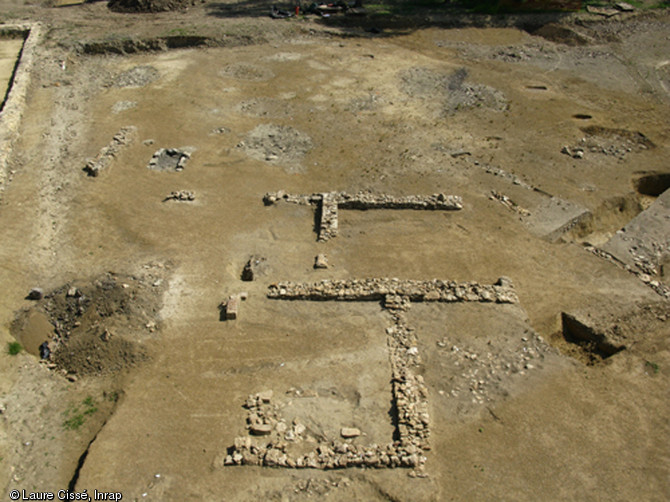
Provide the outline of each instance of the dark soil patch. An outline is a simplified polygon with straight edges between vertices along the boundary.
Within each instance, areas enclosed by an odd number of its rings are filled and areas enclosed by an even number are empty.
[[[640,172],[634,174],[633,184],[637,192],[643,195],[658,196],[668,189],[670,188],[670,172]]]
[[[33,345],[46,341],[50,349],[49,366],[73,374],[86,375],[112,373],[134,366],[148,356],[141,344],[142,339],[155,330],[164,285],[163,278],[152,273],[141,277],[108,273],[90,282],[74,282],[63,286],[47,294],[31,308],[19,312],[11,328],[12,334],[18,339],[28,339],[34,341]]]
[[[468,75],[466,68],[460,68],[450,73],[438,71],[428,68],[413,67],[400,73],[400,89],[408,96],[440,103],[442,114],[449,114],[462,109],[485,108],[500,111],[507,109],[508,104],[502,92],[488,86],[466,82]]]
[[[141,12],[150,13],[170,11],[182,11],[191,6],[196,5],[196,0],[111,0],[107,3],[109,9],[116,12],[125,12],[130,13]]]

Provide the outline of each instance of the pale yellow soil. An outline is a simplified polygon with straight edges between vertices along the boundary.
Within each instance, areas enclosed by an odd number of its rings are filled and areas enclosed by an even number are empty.
[[[22,39],[7,39],[5,40],[0,40],[0,96],[4,99],[14,68],[16,60],[21,49],[22,43]]]
[[[118,29],[155,37],[175,27],[167,14],[125,17],[107,13],[101,3],[67,8],[72,27],[56,22],[39,56],[11,166],[14,173],[0,204],[0,318],[2,418],[0,477],[4,489],[67,489],[81,454],[88,448],[75,488],[122,491],[126,500],[299,500],[326,496],[332,500],[664,500],[670,497],[669,439],[670,325],[659,315],[646,316],[631,347],[593,366],[560,336],[561,311],[628,312],[663,299],[633,275],[588,252],[569,235],[553,244],[530,232],[524,218],[488,196],[495,189],[532,213],[550,193],[592,211],[597,217],[579,241],[604,241],[641,210],[630,181],[636,170],[668,170],[670,100],[654,70],[670,47],[668,16],[638,20],[635,31],[620,30],[618,42],[580,47],[556,44],[515,28],[424,29],[376,36],[357,28],[349,38],[311,21],[212,18],[204,5],[175,16],[195,34],[198,28],[266,32],[248,46],[177,50],[121,56],[83,56],[53,43],[70,40],[67,29],[83,32],[87,40],[108,39]],[[390,370],[385,331],[390,319],[378,303],[274,301],[265,297],[267,285],[281,280],[304,281],[374,277],[494,282],[501,276],[512,278],[521,304],[413,305],[407,317],[417,330],[432,419],[425,478],[411,478],[407,469],[326,471],[217,465],[237,436],[245,435],[246,396],[270,388],[287,419],[298,416],[316,433],[335,440],[341,427],[357,426],[365,434],[356,442],[384,444],[392,439]],[[49,291],[75,280],[90,281],[108,271],[138,275],[149,262],[164,280],[154,293],[162,298],[157,331],[138,330],[127,336],[148,352],[150,360],[121,374],[67,381],[26,354],[10,357],[4,350],[16,312],[32,303],[23,299],[33,286]],[[443,193],[463,196],[462,211],[340,211],[340,235],[325,244],[316,242],[313,208],[287,204],[265,207],[261,196],[270,191],[301,193],[365,190],[399,195]],[[585,124],[643,132],[657,147],[626,154],[622,160],[596,153],[577,160],[561,153],[561,147],[579,143]],[[286,125],[310,137],[312,148],[303,156],[268,161],[248,156],[243,145],[257,125]],[[82,170],[123,126],[137,126],[137,137],[96,178]],[[156,149],[193,147],[194,151],[183,172],[155,172],[146,167]],[[446,94],[430,79],[450,78],[463,67],[467,87],[505,99],[469,107],[459,89]],[[65,430],[63,410],[91,395],[101,404],[79,430]],[[154,68],[158,77],[139,86],[116,87],[119,75],[143,65]],[[221,322],[218,304],[230,294],[248,292],[237,320]],[[242,268],[251,254],[267,257],[268,272],[251,283],[239,280]],[[510,364],[484,383],[481,402],[474,398],[468,371]],[[537,188],[536,192],[484,171],[485,165],[501,169]],[[194,202],[162,201],[174,190],[193,190]],[[542,356],[527,362],[522,359],[528,339],[539,345]],[[453,346],[479,354],[476,363],[457,359]],[[316,254],[327,253],[331,269],[312,269]],[[516,63],[500,55],[517,51],[529,55]],[[53,20],[55,11],[37,9],[33,15]]]

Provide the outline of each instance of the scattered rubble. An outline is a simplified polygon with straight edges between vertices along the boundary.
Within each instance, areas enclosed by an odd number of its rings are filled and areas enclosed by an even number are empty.
[[[516,175],[508,172],[500,168],[489,165],[485,163],[481,163],[477,161],[474,161],[474,164],[482,169],[487,173],[503,179],[513,184],[529,190],[535,191],[543,193],[542,190],[530,185],[524,181]]]
[[[441,357],[447,360],[452,371],[448,379],[442,380],[448,390],[438,390],[439,395],[445,395],[456,402],[458,407],[464,411],[471,409],[476,410],[480,404],[493,402],[496,398],[510,391],[506,387],[509,378],[513,375],[523,376],[535,369],[541,369],[544,361],[555,350],[540,336],[529,327],[523,330],[523,336],[508,340],[490,340],[485,344],[461,340],[457,342],[448,335],[436,342],[438,353]]]
[[[655,291],[659,295],[666,298],[670,298],[670,288],[661,282],[652,278],[649,274],[645,273],[639,268],[625,263],[612,254],[594,246],[586,245],[585,250],[618,266],[633,274]],[[641,260],[640,263],[644,263]]]
[[[137,88],[145,86],[157,80],[160,76],[160,72],[155,68],[149,65],[138,65],[116,76],[109,84],[111,86],[123,88]]]
[[[336,236],[338,232],[338,209],[355,209],[359,210],[378,209],[448,210],[459,210],[463,207],[462,200],[459,196],[440,194],[435,194],[428,196],[419,196],[413,195],[396,197],[384,194],[376,194],[361,191],[353,195],[343,192],[333,192],[317,193],[309,195],[299,195],[289,194],[283,191],[272,193],[266,193],[263,198],[264,204],[269,205],[275,204],[281,201],[303,205],[317,205],[320,212],[318,241],[324,242]]]
[[[238,63],[231,63],[224,67],[219,73],[220,76],[240,80],[257,82],[270,80],[275,76],[274,72],[269,68],[259,65],[243,62]]]
[[[230,133],[230,129],[224,126],[220,126],[211,130],[209,134],[212,135],[217,135]]]
[[[530,212],[517,204],[510,198],[492,189],[489,199],[498,201],[509,209],[523,216],[530,216]]]
[[[587,153],[600,154],[614,157],[622,160],[628,153],[634,153],[654,148],[655,144],[651,141],[643,134],[639,132],[622,129],[607,128],[599,126],[588,126],[581,129],[586,135],[580,139],[579,144],[572,146],[567,145],[562,147],[561,153],[580,159]]]
[[[97,177],[100,171],[108,167],[112,161],[124,147],[128,146],[136,137],[138,129],[134,126],[127,126],[120,129],[118,133],[114,135],[113,139],[107,146],[103,147],[95,158],[88,161],[84,170],[90,176]]]
[[[127,110],[132,109],[137,107],[137,102],[131,101],[117,101],[112,107],[112,113],[117,114]]]
[[[300,161],[313,147],[313,142],[310,136],[290,126],[270,124],[261,124],[250,131],[244,140],[238,143],[237,147],[243,149],[247,155],[257,160],[268,162],[272,164],[286,164],[290,172],[297,172],[301,170]]]
[[[561,153],[572,157],[573,158],[578,159],[582,159],[584,156],[584,148],[580,147],[575,147],[563,146],[561,150]]]

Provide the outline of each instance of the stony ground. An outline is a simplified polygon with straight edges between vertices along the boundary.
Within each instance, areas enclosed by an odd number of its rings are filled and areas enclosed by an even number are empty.
[[[670,362],[667,242],[657,241],[657,263],[624,268],[596,251],[668,188],[670,20],[665,12],[614,17],[520,16],[498,19],[430,15],[418,25],[375,18],[325,26],[314,19],[270,20],[265,11],[228,3],[204,3],[177,14],[111,14],[102,2],[62,8],[4,0],[0,21],[40,20],[48,27],[36,59],[18,140],[14,143],[0,206],[0,331],[1,477],[3,490],[121,490],[126,500],[299,500],[324,497],[334,500],[666,500],[670,495],[668,401]],[[339,302],[268,299],[268,287],[282,283],[379,278],[455,281],[491,285],[504,275],[512,282],[519,303],[413,301],[401,319],[417,342],[401,355],[425,384],[431,448],[420,452],[422,469],[353,467],[330,470],[223,464],[240,441],[265,449],[268,439],[248,433],[267,416],[272,429],[272,464],[286,451],[304,455],[328,444],[363,450],[398,440],[397,360],[391,334],[398,321],[385,300]],[[318,243],[319,206],[284,203],[264,205],[263,195],[282,190],[290,194],[366,191],[397,196],[443,194],[462,196],[463,209],[452,211],[339,209],[337,236]],[[591,328],[586,341],[564,327],[566,313]],[[228,320],[220,302],[245,291],[235,319]],[[273,391],[261,414],[247,399]],[[39,363],[39,346],[46,340],[53,351],[50,362]],[[29,351],[10,356],[4,348],[17,338]],[[242,270],[254,255],[254,281],[241,281]],[[316,255],[326,254],[328,269],[313,269]],[[32,288],[42,288],[42,299],[25,299]],[[633,183],[643,175],[653,189]]]

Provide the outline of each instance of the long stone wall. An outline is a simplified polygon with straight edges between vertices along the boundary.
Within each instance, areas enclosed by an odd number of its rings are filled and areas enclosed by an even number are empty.
[[[127,126],[120,129],[113,137],[109,144],[102,148],[95,158],[88,161],[84,169],[91,176],[97,177],[100,171],[108,167],[122,149],[132,143],[137,135],[137,128],[134,126]]]
[[[289,194],[283,191],[265,194],[263,200],[266,205],[270,205],[282,202],[304,205],[317,205],[320,212],[319,234],[318,241],[326,241],[336,236],[338,232],[338,209],[355,209],[359,210],[378,209],[448,210],[459,210],[463,208],[461,197],[452,195],[436,194],[425,196],[418,195],[402,196],[397,197],[385,194],[376,194],[369,192],[359,192],[353,195],[345,192],[329,192],[306,195]]]
[[[517,303],[518,299],[510,280],[502,277],[494,285],[485,285],[474,282],[460,283],[435,279],[427,281],[380,278],[341,280],[328,280],[312,283],[281,282],[270,285],[267,294],[269,298],[291,300],[309,300],[378,301],[383,299],[388,295],[395,295],[406,297],[411,301],[428,301],[451,302],[474,301],[480,302]]]

